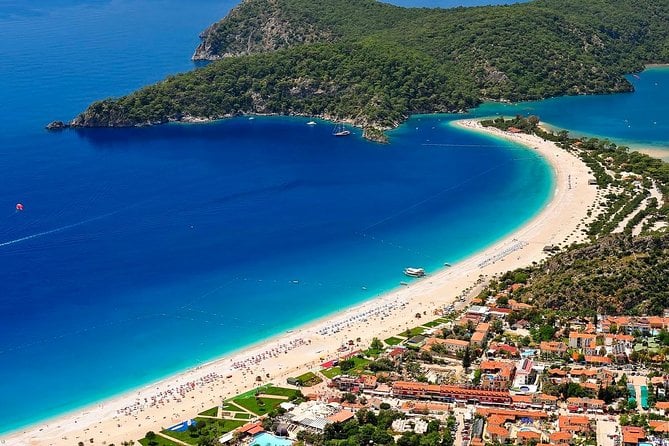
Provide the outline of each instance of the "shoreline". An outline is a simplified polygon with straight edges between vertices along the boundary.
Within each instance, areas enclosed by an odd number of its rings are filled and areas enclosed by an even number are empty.
[[[93,438],[95,444],[114,443],[141,438],[149,430],[168,427],[245,390],[270,382],[285,386],[285,378],[305,371],[319,369],[318,364],[337,355],[336,349],[347,340],[360,337],[362,346],[368,344],[374,336],[383,339],[424,322],[416,320],[415,314],[425,312],[430,319],[433,310],[455,301],[458,295],[479,283],[481,279],[538,261],[545,257],[542,250],[545,245],[583,240],[583,236],[575,231],[577,224],[586,217],[587,208],[596,198],[597,189],[587,184],[590,175],[587,168],[578,158],[535,136],[520,134],[511,134],[490,128],[484,128],[475,120],[460,120],[450,124],[471,131],[476,131],[522,144],[529,150],[536,150],[550,164],[555,176],[552,196],[540,212],[522,226],[492,245],[447,268],[442,269],[408,286],[395,289],[347,309],[315,320],[299,327],[229,353],[224,356],[183,372],[35,425],[4,434],[2,444],[41,445],[71,444]],[[261,377],[261,383],[255,380],[256,375]]]

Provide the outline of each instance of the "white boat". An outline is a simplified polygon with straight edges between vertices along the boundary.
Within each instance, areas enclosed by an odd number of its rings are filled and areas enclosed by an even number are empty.
[[[425,276],[425,270],[422,268],[418,268],[408,267],[403,270],[404,274],[410,277],[421,277]]]
[[[336,125],[333,131],[333,136],[339,137],[346,136],[350,135],[352,133],[344,127],[343,123],[339,123],[341,124]]]
[[[316,125],[317,123],[313,121],[309,121],[307,124],[307,125],[312,126]]]

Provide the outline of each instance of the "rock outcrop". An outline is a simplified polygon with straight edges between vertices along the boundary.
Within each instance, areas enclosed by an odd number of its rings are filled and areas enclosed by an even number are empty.
[[[278,0],[246,0],[239,5],[232,9],[224,19],[212,25],[200,34],[201,42],[192,56],[192,60],[216,60],[228,57],[272,51],[299,44],[312,43],[322,41],[331,41],[333,37],[332,32],[319,28],[312,23],[300,20],[299,16],[292,15],[290,18]]]
[[[69,127],[69,125],[60,120],[56,120],[49,123],[46,127],[46,129],[50,131],[55,131],[62,130]]]

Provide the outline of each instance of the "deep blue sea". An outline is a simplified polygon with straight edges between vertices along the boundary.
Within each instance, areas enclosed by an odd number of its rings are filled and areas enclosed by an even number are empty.
[[[93,100],[126,93],[176,72],[194,68],[189,59],[200,31],[227,12],[236,2],[197,0],[32,0],[0,2],[1,55],[0,109],[3,123],[0,142],[0,432],[10,431],[147,383],[385,292],[404,280],[401,270],[409,264],[435,270],[445,262],[454,262],[494,242],[535,215],[546,204],[553,184],[549,166],[531,151],[489,138],[451,129],[447,122],[455,116],[417,116],[391,134],[391,145],[364,142],[356,130],[351,138],[331,138],[331,124],[321,121],[312,129],[306,119],[278,118],[234,119],[203,125],[169,125],[156,128],[47,132],[42,127],[53,119],[69,120]],[[457,2],[411,2],[421,6],[454,6]],[[495,114],[500,110],[486,106],[473,114]],[[17,202],[24,203],[24,212],[15,212]]]

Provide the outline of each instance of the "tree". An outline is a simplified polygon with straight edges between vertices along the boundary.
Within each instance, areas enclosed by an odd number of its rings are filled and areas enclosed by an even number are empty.
[[[355,366],[355,361],[352,359],[348,359],[346,360],[340,361],[339,365],[340,369],[344,372],[353,369]]]
[[[342,400],[349,403],[353,403],[356,401],[356,397],[353,393],[347,392],[342,395]]]
[[[372,340],[370,347],[374,350],[382,350],[383,348],[383,343],[376,337],[375,336]]]
[[[473,385],[476,386],[480,385],[482,373],[482,371],[479,367],[474,373],[474,376],[472,382]]]
[[[466,347],[463,353],[462,361],[462,365],[464,369],[468,369],[471,365],[471,355],[470,348]]]

